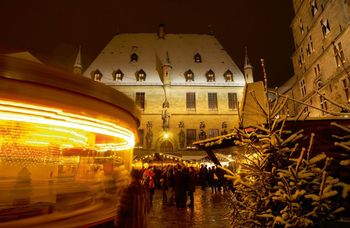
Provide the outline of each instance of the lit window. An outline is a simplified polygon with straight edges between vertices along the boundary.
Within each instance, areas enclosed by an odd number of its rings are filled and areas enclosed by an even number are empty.
[[[143,92],[136,92],[136,98],[135,102],[137,106],[143,110],[145,109],[145,93]]]
[[[306,96],[306,87],[304,79],[303,78],[300,82],[300,86],[301,92],[302,97]]]
[[[322,33],[324,37],[329,33],[330,33],[331,29],[330,31],[330,27],[328,19],[321,19],[320,24],[321,22],[321,25]]]
[[[228,82],[232,82],[233,80],[233,73],[229,70],[227,70],[224,74],[225,81]]]
[[[196,63],[201,63],[202,61],[201,57],[199,53],[198,53],[194,55],[194,59]]]
[[[337,44],[333,43],[333,47],[336,61],[337,66],[339,67],[345,62],[345,58],[344,53],[341,42],[340,42]]]
[[[114,81],[122,81],[124,75],[123,72],[119,69],[113,73],[113,77]]]
[[[186,109],[189,111],[195,111],[196,109],[196,102],[195,93],[193,92],[187,92],[186,95]]]
[[[208,135],[209,133],[209,138],[211,138],[219,136],[219,129],[209,129]]]
[[[188,148],[192,148],[193,146],[193,142],[196,141],[196,129],[187,129],[186,132],[186,144]]]
[[[103,76],[101,72],[97,69],[98,70],[93,71],[91,74],[91,76],[92,80],[97,81],[101,81],[102,76]]]
[[[310,3],[311,10],[312,16],[315,16],[318,10],[318,8],[316,0],[311,0]]]
[[[135,53],[133,53],[130,57],[131,62],[137,62],[138,60],[138,55]]]
[[[208,109],[213,111],[217,111],[218,107],[217,109],[218,106],[217,103],[217,93],[208,93]]]
[[[350,93],[349,89],[350,85],[349,87],[350,82],[349,84],[349,79],[346,78],[342,80],[343,89],[345,94],[346,102],[346,103],[350,103],[350,95],[349,91]]]
[[[190,81],[194,81],[194,74],[190,69],[188,70],[184,73],[184,75],[187,83],[187,81],[188,81],[192,82]]]
[[[210,69],[206,74],[207,82],[215,82],[215,73]]]
[[[237,110],[237,93],[228,93],[228,104],[229,110]]]
[[[142,68],[141,70],[137,71],[136,76],[136,80],[139,81],[145,81],[146,79],[146,74]]]

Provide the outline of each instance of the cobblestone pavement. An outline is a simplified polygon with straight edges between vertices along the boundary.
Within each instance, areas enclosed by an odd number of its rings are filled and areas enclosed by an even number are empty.
[[[225,195],[221,193],[212,194],[208,187],[204,192],[200,188],[196,188],[195,195],[195,204],[194,208],[176,208],[175,206],[163,205],[162,200],[162,190],[156,190],[153,201],[153,205],[148,216],[148,222],[149,228],[178,228],[176,227],[185,228],[189,227],[222,228],[230,227],[230,220],[228,217],[228,208],[226,204],[227,201]]]

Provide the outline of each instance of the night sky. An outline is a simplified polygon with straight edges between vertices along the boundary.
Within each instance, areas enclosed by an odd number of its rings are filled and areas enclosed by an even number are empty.
[[[45,63],[68,69],[73,65],[78,46],[82,44],[83,58],[83,67],[87,68],[90,63],[113,37],[116,33],[138,33],[143,32],[156,33],[160,23],[165,24],[166,33],[213,33],[235,62],[242,70],[244,62],[244,46],[248,47],[249,56],[254,68],[254,76],[257,81],[263,78],[260,64],[260,57],[265,59],[270,87],[279,86],[293,75],[293,71],[290,58],[293,51],[293,44],[290,23],[293,17],[292,0],[172,0],[136,0],[132,1],[108,0],[91,1],[85,0],[0,0],[0,23],[2,32],[0,38],[0,52],[4,53],[11,51],[28,50]]]

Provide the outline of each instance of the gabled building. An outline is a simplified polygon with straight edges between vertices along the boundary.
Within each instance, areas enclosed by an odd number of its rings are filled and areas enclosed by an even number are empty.
[[[283,87],[282,92],[289,95],[289,97],[299,100],[307,104],[315,106],[320,109],[311,109],[305,105],[292,102],[289,102],[289,109],[293,115],[303,112],[308,113],[310,117],[331,116],[334,112],[339,113],[343,109],[329,101],[335,101],[342,105],[348,106],[350,99],[350,81],[349,68],[350,46],[350,1],[326,0],[293,0],[295,16],[291,23],[295,47],[295,51],[292,56],[292,60],[295,74]]]
[[[253,82],[253,70],[246,56],[245,74],[243,74],[214,36],[202,34],[165,34],[164,26],[160,24],[158,33],[120,34],[116,35],[106,46],[86,70],[83,75],[97,82],[105,84],[122,92],[134,100],[142,112],[141,123],[139,130],[139,141],[136,146],[135,152],[151,153],[155,152],[166,153],[182,153],[196,148],[191,144],[196,140],[225,134],[238,125],[238,103],[241,99],[246,81]]]

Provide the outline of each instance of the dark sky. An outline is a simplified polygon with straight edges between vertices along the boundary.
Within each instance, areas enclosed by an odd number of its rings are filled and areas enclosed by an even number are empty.
[[[101,0],[97,1],[81,0],[0,0],[0,23],[2,31],[0,37],[0,52],[5,52],[25,49],[29,50],[46,63],[53,64],[60,67],[72,67],[78,47],[81,43],[83,50],[83,64],[85,68],[91,62],[116,33],[156,32],[159,24],[164,23],[167,33],[209,33],[211,30],[222,45],[240,68],[243,69],[244,57],[244,47],[247,46],[250,58],[255,70],[255,79],[262,79],[260,59],[264,57],[269,78],[269,86],[279,86],[293,74],[290,58],[293,50],[293,44],[290,23],[293,17],[292,0],[134,0],[123,1],[119,0]]]

